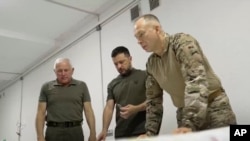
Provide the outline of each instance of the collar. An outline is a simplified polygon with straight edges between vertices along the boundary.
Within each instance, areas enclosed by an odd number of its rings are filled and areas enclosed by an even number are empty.
[[[76,80],[72,78],[69,84],[69,86],[72,85],[77,85],[77,81]],[[58,83],[58,81],[56,79],[53,83],[54,86],[62,86],[62,84]]]

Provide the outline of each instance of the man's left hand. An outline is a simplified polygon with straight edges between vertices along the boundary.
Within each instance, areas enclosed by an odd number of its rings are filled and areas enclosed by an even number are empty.
[[[129,119],[128,118],[135,113],[135,107],[136,106],[129,104],[125,106],[120,108],[120,116],[125,119]]]
[[[171,133],[176,134],[183,134],[192,132],[192,129],[190,128],[185,127],[181,127],[176,129]]]

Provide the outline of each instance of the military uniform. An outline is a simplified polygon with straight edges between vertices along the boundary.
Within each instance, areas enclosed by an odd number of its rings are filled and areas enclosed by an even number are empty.
[[[230,124],[236,124],[236,117],[230,105],[229,100],[223,88],[219,79],[213,71],[201,49],[197,41],[190,35],[182,33],[179,33],[171,36],[165,33],[165,49],[164,54],[160,56],[154,53],[148,58],[147,67],[148,77],[146,82],[147,92],[146,90],[147,101],[147,124],[146,122],[147,135],[154,135],[158,134],[162,119],[163,109],[162,105],[163,99],[163,90],[170,94],[173,104],[178,108],[177,113],[178,127],[189,127],[194,131],[219,127],[226,126]]]
[[[129,73],[124,76],[120,75],[118,76],[114,79],[108,84],[108,92],[107,101],[113,99],[116,104],[117,105],[125,106],[129,104],[136,105],[138,105],[144,102],[145,102],[146,99],[145,90],[146,92],[145,83],[147,75],[145,71],[140,70],[136,69],[133,68]],[[116,121],[115,134],[115,138],[131,137],[140,135],[141,134],[145,134],[146,131],[145,128],[146,111],[142,111],[135,114],[131,116],[127,119],[120,117],[120,111],[119,107],[120,106],[116,106]]]
[[[46,83],[42,86],[39,99],[39,102],[47,102],[47,117],[46,115],[47,126],[45,136],[46,141],[83,141],[84,139],[83,132],[81,124],[83,119],[83,103],[91,100],[87,86],[83,81],[72,79],[68,87],[64,87],[55,80]]]

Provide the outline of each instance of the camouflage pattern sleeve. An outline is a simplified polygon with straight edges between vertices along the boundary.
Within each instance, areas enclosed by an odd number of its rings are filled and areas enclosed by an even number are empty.
[[[205,118],[206,116],[207,105],[208,99],[208,85],[206,73],[206,70],[204,66],[204,60],[202,51],[198,43],[192,36],[185,34],[179,34],[175,37],[174,42],[174,50],[176,54],[177,59],[180,63],[181,65],[181,69],[183,76],[185,80],[186,87],[185,88],[185,98],[184,100],[185,106],[183,109],[183,113],[182,125],[180,126],[192,128],[193,131],[197,130],[197,128],[200,128],[206,120]]]
[[[146,96],[147,100],[146,115],[146,125],[145,123],[146,133],[149,137],[150,136],[158,135],[161,125],[163,113],[163,91],[160,87],[159,85],[153,77],[154,76],[148,75],[146,81]]]

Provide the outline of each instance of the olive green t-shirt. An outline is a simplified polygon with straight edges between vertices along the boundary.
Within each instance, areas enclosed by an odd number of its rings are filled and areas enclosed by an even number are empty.
[[[120,75],[116,78],[111,81],[108,86],[108,92],[107,101],[111,99],[115,101],[116,105],[119,104],[122,106],[125,106],[129,104],[136,105],[143,103],[146,99],[145,91],[146,93],[145,83],[147,75],[145,71],[139,70],[133,68],[129,74],[125,76]],[[115,137],[127,137],[138,134],[143,133],[145,133],[145,119],[146,113],[145,111],[139,112],[136,114],[127,119],[125,119],[121,118],[119,113],[120,111],[117,105],[116,108],[116,120]]]
[[[70,121],[79,121],[83,120],[83,102],[91,101],[89,93],[88,88],[85,82],[73,79],[72,80],[69,86],[65,87],[60,84],[55,80],[48,82],[44,84],[43,85],[40,92],[39,102],[46,102],[47,104],[47,121],[61,122]]]

